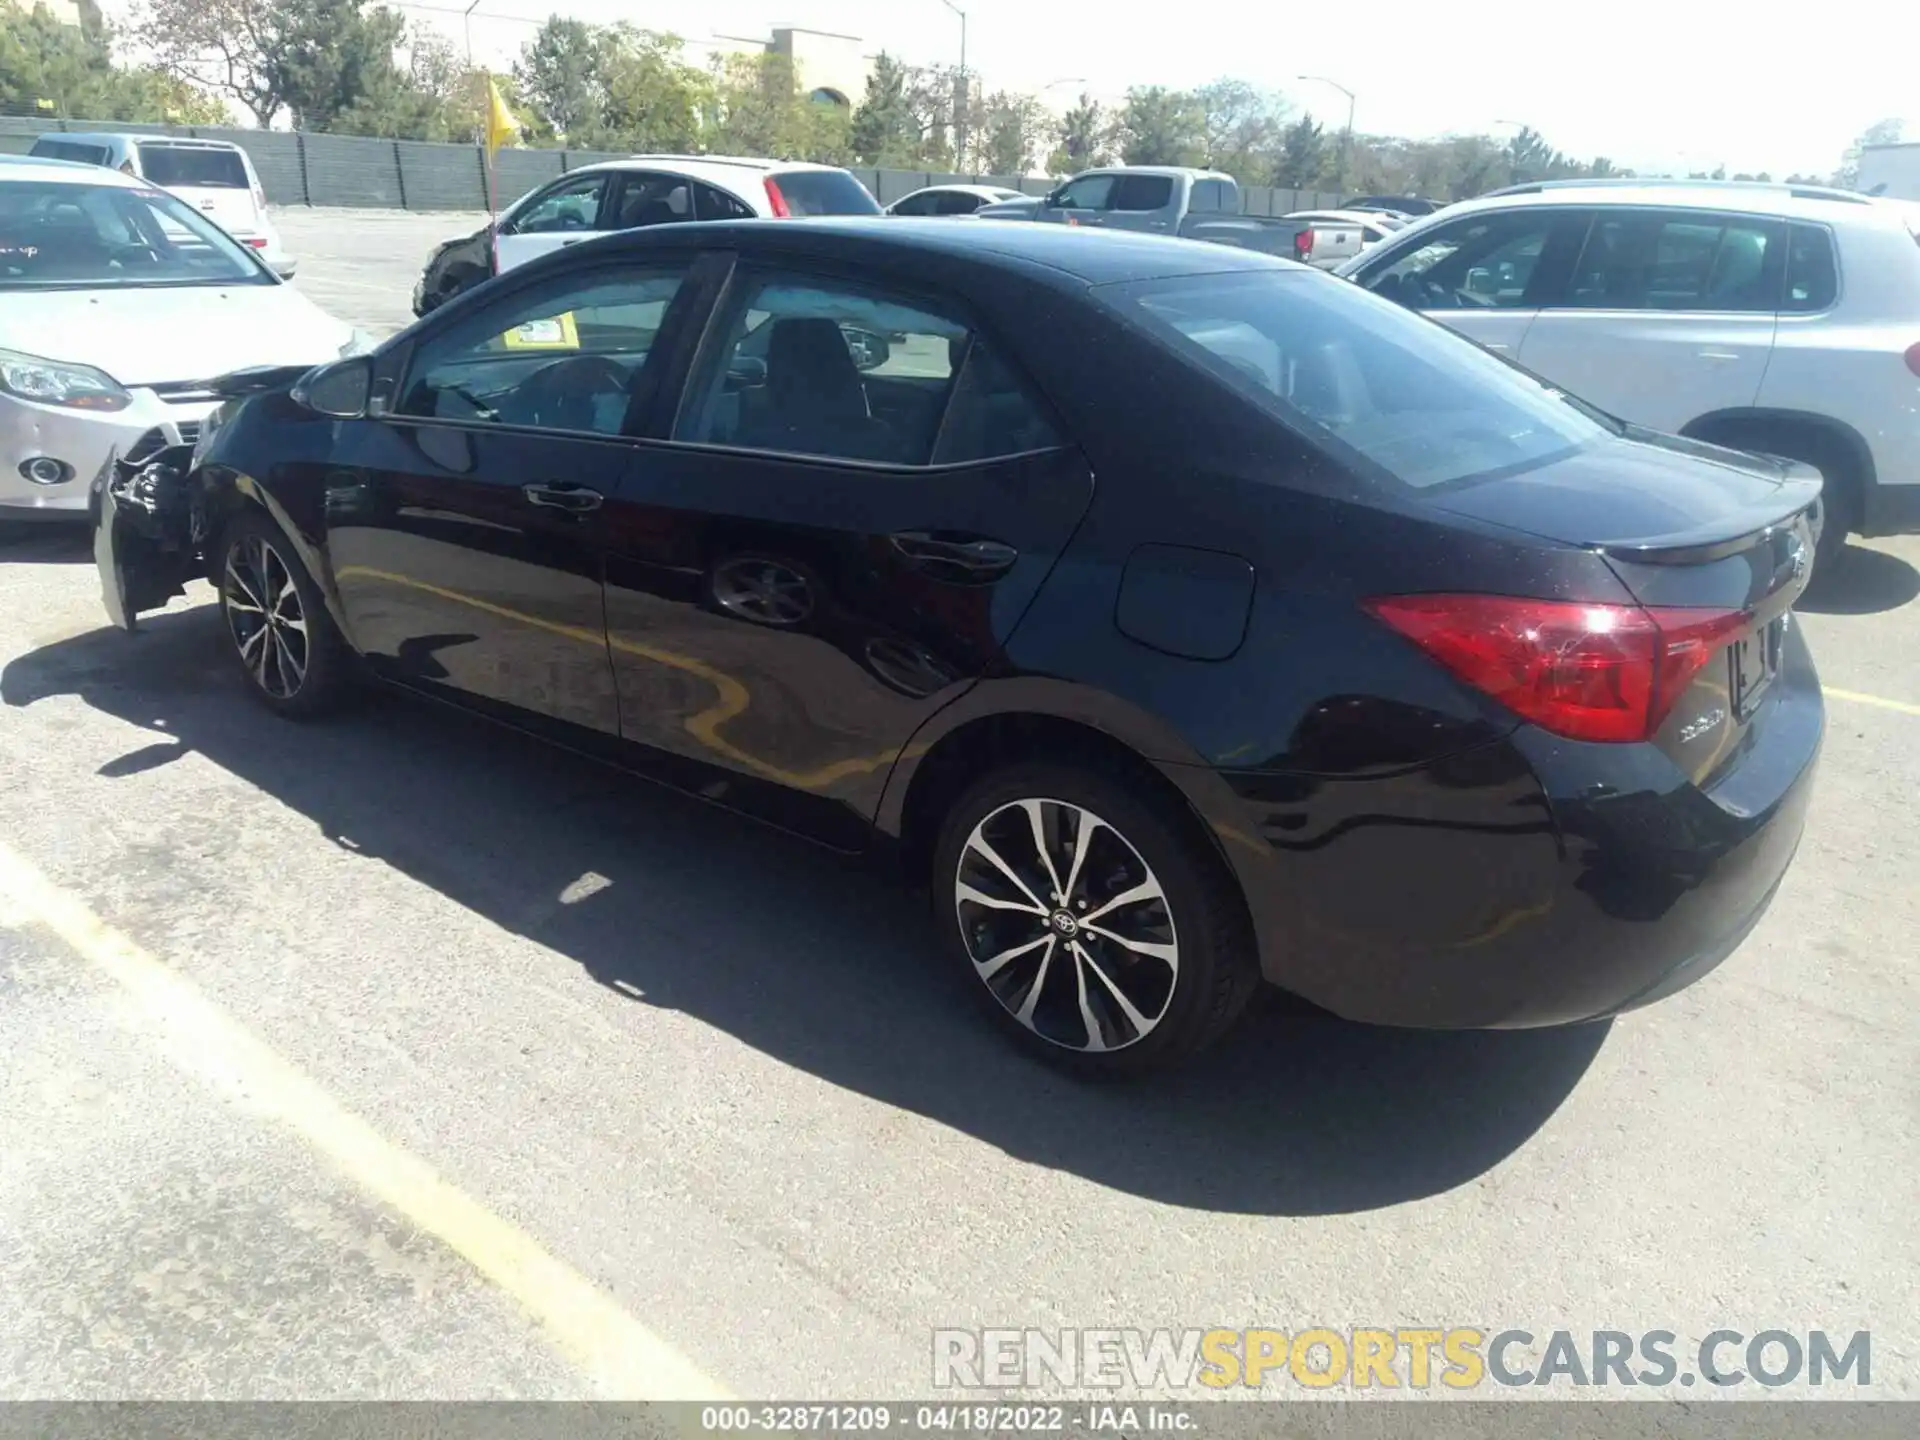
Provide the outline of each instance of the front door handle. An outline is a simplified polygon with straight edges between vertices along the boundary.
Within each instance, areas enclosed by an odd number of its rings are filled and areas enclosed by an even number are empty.
[[[605,499],[600,492],[589,487],[570,482],[527,483],[523,488],[524,497],[533,505],[560,510],[575,514],[585,514],[599,509]]]
[[[888,538],[895,551],[916,568],[941,578],[976,583],[998,578],[1013,568],[1020,556],[1014,547],[987,538],[950,532],[909,531],[894,534]]]

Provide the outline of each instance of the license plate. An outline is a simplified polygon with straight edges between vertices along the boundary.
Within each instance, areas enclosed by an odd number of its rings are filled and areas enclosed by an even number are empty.
[[[1743,720],[1750,716],[1778,672],[1786,622],[1784,617],[1770,623],[1762,629],[1740,639],[1729,648],[1730,688],[1736,716]]]

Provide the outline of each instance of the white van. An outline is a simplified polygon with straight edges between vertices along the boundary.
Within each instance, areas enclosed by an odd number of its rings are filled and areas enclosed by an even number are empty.
[[[157,135],[114,133],[48,133],[37,138],[29,153],[35,157],[105,166],[163,188],[199,210],[234,237],[252,248],[284,279],[293,276],[297,263],[287,255],[268,217],[265,195],[248,154],[232,142]]]

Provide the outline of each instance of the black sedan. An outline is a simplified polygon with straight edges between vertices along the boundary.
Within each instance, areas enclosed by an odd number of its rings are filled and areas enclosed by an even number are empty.
[[[990,1014],[1038,1053],[1097,1072],[1131,1072],[1194,1054],[1226,1030],[1264,980],[1343,1017],[1408,1027],[1513,1027],[1583,1022],[1648,1003],[1711,970],[1762,916],[1796,849],[1825,722],[1813,661],[1793,619],[1819,522],[1812,471],[1624,428],[1426,320],[1312,269],[1232,248],[1056,227],[897,220],[694,225],[615,236],[525,265],[362,356],[312,371],[238,375],[198,450],[96,480],[96,542],[110,611],[126,627],[199,574],[215,584],[224,639],[249,690],[285,717],[320,714],[362,674],[448,700],[837,848],[888,856],[930,889],[937,939]]]

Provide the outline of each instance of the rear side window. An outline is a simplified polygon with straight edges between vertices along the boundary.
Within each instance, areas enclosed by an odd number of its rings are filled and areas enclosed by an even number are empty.
[[[43,140],[36,141],[30,153],[38,157],[96,165],[107,165],[110,154],[105,147],[69,141]]]
[[[1541,466],[1613,433],[1540,381],[1455,334],[1349,284],[1290,267],[1282,270],[1214,274],[1096,287],[1093,293],[1134,324],[1163,337],[1203,368],[1267,406],[1295,429],[1342,449],[1370,472],[1415,489]]]
[[[248,189],[250,183],[243,159],[237,151],[142,142],[138,147],[141,173],[145,179],[165,188],[188,187]]]
[[[868,215],[881,213],[880,207],[871,194],[849,173],[839,170],[776,172],[771,177],[792,216]]]
[[[1832,235],[1825,227],[1807,224],[1794,224],[1790,231],[1787,267],[1787,288],[1782,310],[1793,313],[1809,313],[1822,311],[1832,306],[1837,298],[1838,278]]]
[[[1158,211],[1167,208],[1173,200],[1173,177],[1133,174],[1118,176],[1107,208],[1113,211],[1138,213]]]
[[[1787,228],[1778,221],[1706,213],[1604,212],[1597,214],[1568,290],[1567,305],[1577,308],[1773,313],[1780,305]]]
[[[756,219],[756,211],[736,197],[715,187],[695,182],[694,187],[698,219],[704,220]]]
[[[972,462],[1056,448],[1063,444],[1059,433],[1023,385],[1021,379],[982,341],[976,337],[968,347],[933,455],[934,464]]]

